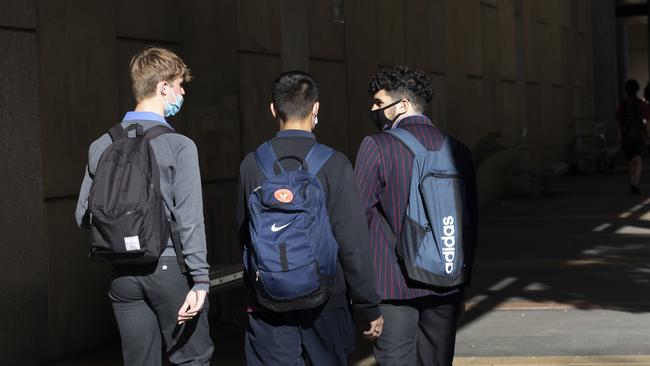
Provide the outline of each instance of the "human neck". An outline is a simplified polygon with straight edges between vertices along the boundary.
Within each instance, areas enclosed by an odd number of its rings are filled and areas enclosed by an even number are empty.
[[[135,108],[135,111],[140,112],[150,112],[155,113],[159,115],[164,116],[164,105],[160,104],[160,100],[155,100],[158,98],[149,98],[138,102]]]
[[[312,123],[311,118],[307,118],[302,120],[295,120],[280,121],[280,130],[300,130],[308,132],[312,132]]]

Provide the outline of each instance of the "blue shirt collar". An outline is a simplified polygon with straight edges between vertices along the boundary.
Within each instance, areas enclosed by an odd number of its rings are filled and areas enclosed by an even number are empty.
[[[315,135],[312,133],[307,131],[301,130],[281,130],[276,133],[276,138],[280,138],[295,137],[315,139]]]
[[[134,121],[147,121],[156,122],[171,128],[167,121],[160,115],[156,113],[150,112],[129,111],[125,115],[122,121],[127,123]]]

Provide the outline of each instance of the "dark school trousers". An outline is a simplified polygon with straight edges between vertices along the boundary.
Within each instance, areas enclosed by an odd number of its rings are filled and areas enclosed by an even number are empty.
[[[111,283],[109,294],[120,333],[124,366],[161,366],[163,347],[166,355],[172,365],[209,365],[213,350],[213,345],[209,335],[208,312],[208,299],[199,315],[182,325],[177,324],[178,311],[184,302],[190,287],[191,280],[181,272],[176,257],[161,257],[157,265],[139,269],[116,269],[114,278]]]
[[[379,305],[385,322],[382,335],[374,342],[374,353],[378,366],[408,366],[412,365],[433,366],[452,366],[457,325],[461,301],[461,294],[458,293],[446,296],[428,296],[406,300],[384,301]]]
[[[271,365],[294,366],[306,365],[302,355],[309,358],[313,366],[326,366],[347,365],[350,356],[354,349],[355,339],[355,327],[349,307],[345,306],[340,308],[320,310],[306,310],[281,313],[262,311],[250,312],[248,318],[249,322],[245,338],[246,365],[251,366]]]

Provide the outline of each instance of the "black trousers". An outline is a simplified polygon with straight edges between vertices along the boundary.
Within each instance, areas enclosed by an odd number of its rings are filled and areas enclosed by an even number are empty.
[[[245,341],[246,365],[251,366],[259,366],[264,365],[301,366],[305,364],[303,355],[309,358],[313,366],[326,366],[347,365],[349,357],[354,350],[355,336],[355,327],[348,307],[336,308],[337,309],[297,311],[284,313],[266,312],[255,312],[249,313],[249,323],[246,334]]]
[[[111,284],[109,294],[120,333],[124,366],[161,366],[163,347],[166,355],[172,365],[185,365],[200,366],[209,365],[213,350],[213,345],[209,333],[207,297],[202,313],[182,325],[177,325],[177,315],[190,288],[190,280],[181,272],[176,257],[161,257],[158,264],[154,267],[134,270],[116,270],[116,275]]]
[[[461,301],[461,294],[457,293],[446,296],[429,296],[407,300],[385,301],[381,303],[380,308],[385,321],[382,334],[374,343],[374,354],[379,366],[407,366],[414,365],[431,366],[452,366],[455,344],[455,338]]]

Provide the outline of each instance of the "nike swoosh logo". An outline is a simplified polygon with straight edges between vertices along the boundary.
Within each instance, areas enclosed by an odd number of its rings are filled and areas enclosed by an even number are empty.
[[[278,227],[277,227],[275,223],[272,225],[271,230],[272,232],[276,232],[281,230],[285,228],[291,224],[293,222],[290,222],[285,225]]]

